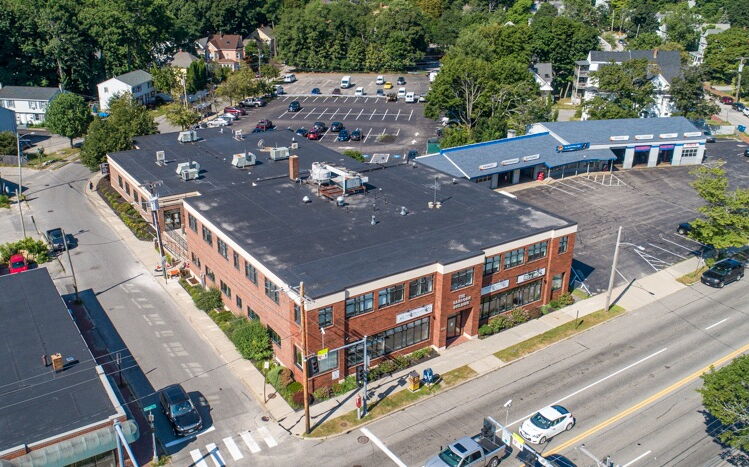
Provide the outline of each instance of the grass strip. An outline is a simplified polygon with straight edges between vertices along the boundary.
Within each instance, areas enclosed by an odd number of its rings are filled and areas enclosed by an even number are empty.
[[[606,321],[624,313],[625,309],[615,304],[608,313],[602,309],[589,314],[579,319],[568,322],[524,341],[494,353],[496,357],[505,362],[510,362],[533,352],[544,348],[554,343],[583,331],[591,327]]]
[[[349,431],[362,424],[381,417],[411,404],[419,400],[436,394],[461,382],[476,376],[477,372],[466,365],[442,374],[440,382],[430,387],[423,386],[418,391],[412,392],[408,389],[404,389],[378,400],[370,401],[368,415],[358,420],[356,409],[341,416],[325,422],[312,430],[310,437],[325,437]]]
[[[708,266],[705,265],[694,271],[686,274],[676,279],[679,282],[683,284],[688,286],[693,284],[699,281],[703,272],[707,270]]]

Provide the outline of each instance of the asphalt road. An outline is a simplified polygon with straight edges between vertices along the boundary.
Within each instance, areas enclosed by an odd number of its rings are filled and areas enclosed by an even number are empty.
[[[573,268],[592,293],[599,293],[607,288],[618,226],[623,226],[622,241],[626,243],[622,248],[618,268],[617,285],[662,269],[699,253],[701,245],[676,233],[677,226],[683,222],[688,222],[699,216],[697,209],[703,203],[689,184],[694,178],[689,173],[692,167],[677,167],[663,166],[654,168],[638,168],[613,172],[624,184],[617,186],[609,186],[581,176],[559,180],[549,184],[515,192],[519,199],[573,220],[579,223]],[[729,140],[707,145],[708,164],[722,164],[733,187],[749,187],[749,159],[743,156],[744,144]]]

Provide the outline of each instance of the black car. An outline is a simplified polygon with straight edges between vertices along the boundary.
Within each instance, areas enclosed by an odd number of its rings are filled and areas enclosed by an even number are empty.
[[[746,107],[745,104],[744,104],[740,102],[735,102],[731,105],[734,110],[741,111]]]
[[[706,131],[704,134],[707,143],[714,143],[716,142],[716,138],[711,133]]]
[[[362,137],[362,134],[361,130],[357,128],[350,133],[350,140],[355,141],[360,141]]]
[[[345,129],[341,129],[339,132],[337,139],[339,141],[348,141],[350,138],[350,136],[349,132]]]
[[[313,129],[318,130],[316,131],[325,132],[327,129],[327,125],[323,122],[318,122],[320,121],[313,123]]]
[[[379,87],[376,91],[376,95],[379,96],[384,96],[384,90],[380,88]]]
[[[681,223],[677,228],[677,232],[681,235],[687,235],[692,229],[692,227],[690,223]]]
[[[45,235],[50,246],[53,251],[63,251],[65,248],[65,239],[61,228],[56,228],[46,231]]]
[[[744,153],[743,153],[745,157],[749,157],[749,148],[745,148],[747,149],[744,149]]]
[[[406,155],[406,159],[409,160],[415,159],[415,158],[419,156],[419,155],[418,151],[414,150],[409,150]]]
[[[159,392],[159,397],[163,412],[167,417],[173,426],[174,433],[178,436],[183,436],[194,433],[202,429],[202,418],[181,385],[175,384],[166,387]]]
[[[406,83],[405,79],[402,77],[398,77],[396,83],[398,85],[405,85]]]
[[[295,132],[295,134],[300,135],[298,136],[306,137],[308,133],[308,131],[304,128],[298,128]]]
[[[289,104],[288,109],[288,111],[291,112],[298,112],[300,109],[301,111],[301,104],[298,102],[300,101],[293,101]]]
[[[342,122],[334,121],[331,125],[331,131],[334,132],[339,132],[344,129],[344,126]]]
[[[726,259],[716,263],[709,269],[702,274],[701,278],[701,282],[709,286],[720,288],[731,282],[740,280],[744,275],[744,265],[742,262],[732,259]]]
[[[341,91],[340,88],[333,88],[332,90],[332,94],[335,95],[341,95]]]

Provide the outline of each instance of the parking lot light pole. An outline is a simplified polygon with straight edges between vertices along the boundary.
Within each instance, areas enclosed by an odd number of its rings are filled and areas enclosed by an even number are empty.
[[[619,226],[618,231],[615,249],[608,288],[606,293],[606,297],[604,310],[607,311],[609,310],[611,303],[611,297],[613,289],[616,272],[617,262],[618,264],[619,250],[621,245],[630,245],[635,247],[639,250],[644,251],[644,247],[630,243],[625,242],[621,242],[622,226]]]

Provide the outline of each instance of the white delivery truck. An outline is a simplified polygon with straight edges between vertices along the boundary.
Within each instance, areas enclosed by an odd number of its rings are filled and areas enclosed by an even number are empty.
[[[345,89],[349,88],[352,84],[351,77],[350,75],[345,75],[347,76],[343,76],[340,83],[340,88]]]

